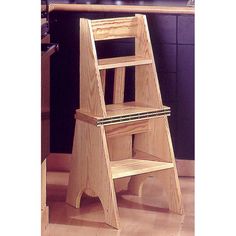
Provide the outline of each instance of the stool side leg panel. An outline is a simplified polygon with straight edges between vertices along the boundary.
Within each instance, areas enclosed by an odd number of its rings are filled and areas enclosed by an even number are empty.
[[[87,182],[88,174],[87,170],[88,168],[88,161],[87,156],[88,148],[86,143],[88,138],[88,132],[86,132],[86,127],[84,126],[84,122],[80,121],[81,120],[76,120],[74,137],[72,155],[70,175],[69,176],[69,181],[67,191],[67,195],[66,202],[71,205],[77,208],[81,207],[80,206],[80,201],[82,194],[85,190],[87,186]]]
[[[153,176],[157,176],[160,181],[167,195],[168,199],[169,209],[174,212],[181,214],[183,213],[183,206],[182,199],[177,171],[172,143],[169,128],[167,117],[163,117],[150,120],[150,127],[151,131],[149,132],[135,135],[134,144],[135,151],[137,150],[148,153],[158,158],[165,162],[173,163],[174,168],[169,169],[157,172],[158,173]],[[129,189],[136,194],[141,194],[143,183],[146,177],[138,177],[134,176],[131,179],[129,186],[133,185],[136,186]]]
[[[87,146],[89,146],[90,152],[88,156],[88,187],[93,190],[98,196],[102,204],[104,210],[105,216],[105,222],[115,228],[119,228],[119,219],[118,210],[114,185],[112,178],[109,156],[108,148],[106,138],[104,126],[97,127],[87,123],[88,124],[83,124],[88,127],[89,132],[90,136],[90,140],[87,140]]]
[[[169,155],[170,161],[174,164],[174,168],[168,170],[163,172],[163,185],[166,191],[167,195],[169,199],[169,209],[173,212],[180,214],[183,214],[184,211],[183,206],[182,196],[180,186],[177,170],[176,165],[173,147],[172,143],[171,138],[168,121],[167,117],[166,117],[162,120],[164,120],[164,129],[165,127],[164,133],[166,134],[168,149],[166,146],[166,150],[170,149],[169,150]]]

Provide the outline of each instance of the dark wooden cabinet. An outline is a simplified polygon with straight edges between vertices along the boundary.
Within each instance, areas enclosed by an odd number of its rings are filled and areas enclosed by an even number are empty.
[[[176,150],[176,155],[181,158],[188,157],[194,157],[194,78],[194,45],[178,45],[178,53],[177,76],[177,97],[178,101],[176,122],[177,122]]]
[[[194,159],[194,16],[190,15],[179,15],[157,14],[152,13],[147,16],[155,60],[161,88],[163,100],[166,105],[171,106],[172,114],[169,119],[171,132],[175,153],[177,158],[186,159]],[[60,50],[51,60],[51,152],[57,152],[70,153],[72,150],[72,144],[74,129],[74,115],[75,109],[79,107],[79,62],[84,59],[79,57],[79,22],[80,18],[87,18],[94,19],[115,17],[130,16],[135,15],[130,13],[89,13],[61,12],[52,12],[50,16],[50,27],[52,41],[60,44]],[[99,57],[130,55],[134,53],[134,47],[132,39],[128,40],[118,40],[115,44],[111,43],[105,47],[101,41],[96,44]],[[128,101],[134,97],[133,82],[134,84],[134,72],[133,68],[129,68],[126,73],[126,77],[129,81],[125,88],[125,100]],[[111,78],[106,90],[106,102],[112,101],[112,95],[109,88],[114,84]],[[107,74],[112,78],[112,71]]]

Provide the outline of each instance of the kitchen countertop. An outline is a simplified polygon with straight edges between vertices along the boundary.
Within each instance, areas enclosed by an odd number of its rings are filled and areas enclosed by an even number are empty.
[[[156,0],[152,1],[150,0],[146,1],[130,0],[123,1],[121,0],[111,1],[113,0],[49,0],[49,11],[72,11],[77,12],[75,11],[82,12],[124,12],[147,13],[154,13],[177,14],[194,14],[195,11],[193,6],[188,6],[188,0]]]

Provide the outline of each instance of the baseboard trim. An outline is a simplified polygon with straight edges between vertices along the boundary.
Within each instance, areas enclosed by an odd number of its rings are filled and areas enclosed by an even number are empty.
[[[47,158],[47,171],[70,172],[71,160],[71,154],[57,153],[50,153],[48,157]],[[178,172],[178,175],[182,177],[194,177],[194,160],[190,160],[176,159],[176,163]]]

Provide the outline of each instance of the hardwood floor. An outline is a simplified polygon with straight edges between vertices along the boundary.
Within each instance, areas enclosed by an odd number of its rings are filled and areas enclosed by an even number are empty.
[[[150,177],[146,181],[143,188],[143,196],[139,197],[131,195],[127,192],[117,193],[117,198],[121,224],[121,229],[119,230],[112,228],[104,223],[104,214],[99,198],[83,197],[80,209],[76,209],[65,203],[66,190],[68,179],[68,173],[64,172],[49,172],[47,175],[47,203],[49,206],[49,224],[46,231],[46,236],[76,236],[80,235],[93,236],[140,236],[194,236],[194,178],[185,177],[181,177],[180,181],[184,204],[184,215],[179,215],[171,213],[167,210],[167,203],[165,200],[165,196],[158,182],[158,179]]]

